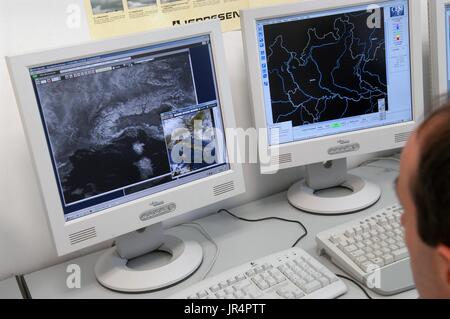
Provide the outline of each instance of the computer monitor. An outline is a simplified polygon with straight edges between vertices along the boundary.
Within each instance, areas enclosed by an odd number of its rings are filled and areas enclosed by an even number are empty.
[[[193,273],[202,262],[202,248],[198,243],[163,234],[163,222],[245,192],[241,166],[228,160],[229,148],[223,129],[236,126],[219,21],[206,22],[42,52],[7,58],[17,100],[45,202],[55,245],[60,256],[115,238],[116,246],[105,253],[97,263],[95,271],[100,284],[114,290],[133,292],[157,289],[174,283]],[[127,261],[156,249],[167,251],[173,255],[169,265],[154,269],[141,271],[127,267]]]
[[[449,61],[450,53],[450,0],[429,0],[429,6],[430,50],[430,69],[431,75],[432,97],[434,104],[438,104],[440,98],[448,96],[448,92],[450,91],[450,65]]]
[[[390,1],[346,1],[308,1],[292,4],[244,10],[241,15],[254,117],[256,128],[267,129],[267,154],[275,154],[268,163],[261,164],[261,172],[268,173],[291,167],[306,165],[306,179],[295,184],[288,190],[288,200],[294,206],[304,211],[319,214],[338,214],[354,212],[372,205],[379,199],[381,192],[378,186],[361,178],[347,174],[346,157],[373,152],[394,149],[402,147],[415,126],[423,118],[422,50],[420,5],[419,1],[396,0]],[[351,194],[337,197],[317,191],[339,186],[350,189]]]

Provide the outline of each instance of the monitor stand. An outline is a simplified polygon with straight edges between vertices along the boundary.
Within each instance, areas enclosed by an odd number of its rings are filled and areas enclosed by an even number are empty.
[[[203,257],[203,250],[199,243],[192,241],[183,240],[177,237],[169,235],[164,235],[162,223],[158,223],[149,227],[133,232],[117,238],[115,247],[108,249],[99,259],[96,264],[95,269],[96,278],[101,285],[112,290],[122,292],[146,292],[163,288],[174,284],[190,276],[201,264]],[[163,266],[146,270],[137,270],[129,267],[128,262],[134,258],[138,258],[154,251],[162,251],[168,253],[172,256],[168,264]]]
[[[288,192],[288,200],[290,204],[299,209],[309,213],[325,215],[332,215],[347,214],[359,211],[368,207],[376,203],[379,199],[381,195],[381,190],[379,186],[361,178],[347,173],[347,163],[345,158],[324,163],[314,164],[306,166],[306,178],[292,186]],[[343,188],[351,193],[347,195],[330,197],[320,195],[321,191],[334,189],[332,188]]]

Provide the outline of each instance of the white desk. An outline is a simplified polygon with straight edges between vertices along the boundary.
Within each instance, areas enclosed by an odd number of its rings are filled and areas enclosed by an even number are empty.
[[[139,294],[122,294],[108,290],[99,285],[94,276],[94,266],[98,257],[102,252],[92,254],[24,276],[32,298],[164,298],[199,281],[209,265],[215,251],[214,246],[209,242],[197,231],[187,227],[179,226],[167,231],[167,233],[175,233],[185,238],[195,239],[202,244],[204,251],[204,260],[200,268],[188,279],[170,288],[151,293]],[[249,223],[238,220],[226,214],[222,213],[213,215],[197,220],[214,238],[220,248],[220,254],[213,269],[209,276],[217,274],[248,261],[262,257],[290,247],[300,235],[302,231],[298,225],[291,223],[272,221]],[[367,210],[354,215],[334,217],[323,217],[303,213],[293,208],[286,200],[286,193],[281,193],[232,209],[232,211],[240,216],[252,219],[273,216],[300,220],[307,228],[310,234],[297,245],[320,260],[325,265],[335,272],[342,273],[340,270],[323,257],[318,257],[315,248],[315,234],[337,225],[368,214],[397,201],[394,193],[393,182],[398,173],[398,166],[395,162],[379,161],[368,167],[356,169],[352,172],[370,179],[380,185],[383,191],[382,197],[378,203]],[[68,264],[78,264],[81,269],[81,289],[70,289],[66,287],[67,269]],[[340,298],[366,298],[360,290],[354,284],[345,281],[350,291]],[[417,298],[417,292],[412,290],[390,298]],[[375,298],[382,298],[373,292],[369,292]]]
[[[19,287],[15,278],[10,278],[0,282],[0,299],[23,299],[22,295],[20,291]]]

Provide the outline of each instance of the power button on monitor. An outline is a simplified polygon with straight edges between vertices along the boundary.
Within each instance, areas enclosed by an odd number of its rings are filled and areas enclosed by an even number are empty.
[[[140,220],[142,221],[146,221],[153,218],[169,213],[170,213],[176,210],[176,204],[174,203],[170,203],[163,206],[152,209],[140,215]]]
[[[334,147],[329,149],[328,152],[329,155],[336,155],[345,153],[354,152],[358,151],[360,148],[360,144],[358,143],[354,143],[356,144],[351,144],[343,146]]]

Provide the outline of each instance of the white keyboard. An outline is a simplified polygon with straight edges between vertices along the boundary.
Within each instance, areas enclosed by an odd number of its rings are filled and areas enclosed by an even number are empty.
[[[316,240],[318,245],[319,253],[328,255],[335,264],[374,291],[384,295],[390,295],[414,288],[414,284],[411,271],[408,251],[404,241],[404,231],[400,223],[400,218],[404,208],[397,204],[382,209],[367,217],[347,223],[318,234]]]
[[[291,249],[265,257],[255,261],[249,262],[208,279],[204,280],[185,290],[170,297],[174,299],[283,299],[316,298],[324,299],[329,298],[335,298],[345,293],[347,289],[344,283],[333,273],[300,248],[292,248]]]

